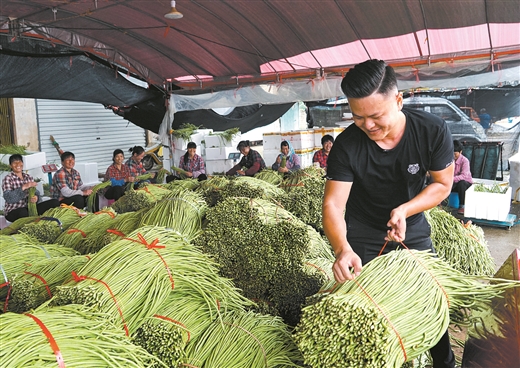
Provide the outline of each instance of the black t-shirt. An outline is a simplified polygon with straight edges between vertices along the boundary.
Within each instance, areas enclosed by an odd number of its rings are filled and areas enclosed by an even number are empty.
[[[335,141],[328,158],[327,179],[353,183],[347,204],[346,218],[352,217],[375,228],[385,229],[393,209],[417,196],[423,188],[427,171],[441,171],[453,163],[453,141],[446,124],[441,118],[424,111],[402,108],[407,120],[404,134],[397,146],[390,150],[384,150],[368,137],[363,131],[353,124],[338,136]],[[414,224],[422,214],[417,214],[406,219],[409,225]]]

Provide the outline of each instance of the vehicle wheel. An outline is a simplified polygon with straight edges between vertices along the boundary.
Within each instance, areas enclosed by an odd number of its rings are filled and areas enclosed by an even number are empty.
[[[149,171],[153,167],[154,163],[152,156],[148,155],[146,155],[142,160],[143,166],[145,169],[145,170]]]

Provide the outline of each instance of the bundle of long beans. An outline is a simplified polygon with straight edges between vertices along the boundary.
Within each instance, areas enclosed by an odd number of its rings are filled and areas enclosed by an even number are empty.
[[[8,285],[14,275],[18,273],[22,273],[27,265],[40,259],[62,256],[69,256],[78,255],[75,250],[56,244],[42,244],[35,239],[21,234],[20,235],[6,236],[4,235],[0,236],[0,275],[3,279],[0,283]],[[7,295],[8,288],[4,287],[0,289],[0,298],[4,299]]]
[[[8,313],[0,314],[0,332],[2,349],[0,349],[0,363],[3,368],[30,367],[48,368],[53,367],[118,367],[122,368],[167,367],[164,363],[130,341],[119,328],[115,326],[106,319],[104,314],[75,305],[50,308],[42,306],[33,312],[24,314]]]
[[[95,210],[95,206],[96,196],[99,190],[100,190],[112,185],[111,181],[109,179],[108,181],[102,182],[97,184],[91,188],[92,192],[91,193],[87,198],[87,211],[92,212],[96,211]]]
[[[153,316],[175,287],[190,287],[200,292],[208,303],[213,303],[217,299],[226,306],[230,293],[235,289],[229,280],[219,278],[216,269],[209,258],[172,231],[162,227],[145,226],[117,241],[111,243],[92,256],[91,260],[77,273],[76,284],[72,283],[59,287],[52,300],[54,304],[83,303],[96,306],[101,310],[110,314],[129,334],[133,334],[146,318]]]
[[[151,207],[155,202],[153,198],[150,194],[145,191],[141,190],[132,190],[128,191],[111,205],[112,209],[119,214],[125,213],[127,212],[138,211],[142,209]]]
[[[220,190],[228,184],[230,180],[224,176],[211,176],[208,180],[200,182],[200,184],[195,190],[196,192],[201,193],[207,202],[208,206],[212,207],[216,205],[221,198],[220,194]]]
[[[199,235],[202,230],[202,220],[204,217],[208,206],[201,195],[189,190],[179,190],[175,193],[173,193],[159,201],[156,205],[143,214],[140,222],[140,226],[149,225],[157,225],[166,227],[172,229],[190,241]]]
[[[8,308],[9,311],[20,313],[36,308],[51,298],[57,286],[72,278],[71,272],[80,269],[90,258],[81,254],[74,256],[60,256],[37,260],[30,265],[21,272],[13,276],[11,284],[12,288]]]
[[[287,193],[286,198],[282,197],[282,203],[285,208],[297,216],[301,220],[319,230],[323,230],[322,221],[322,203],[326,178],[319,174],[324,172],[323,168],[309,167],[291,173],[280,185]]]
[[[265,169],[260,171],[253,176],[256,178],[265,181],[273,185],[278,186],[283,182],[283,175],[277,171],[270,169]]]
[[[129,234],[138,228],[139,223],[142,216],[146,209],[135,212],[127,212],[122,214],[118,214],[112,222],[101,238],[97,240],[99,243],[100,248]]]
[[[149,173],[144,173],[146,174],[139,175],[135,177],[135,180],[136,181],[127,183],[126,187],[126,191],[130,191],[135,189],[135,184],[144,181],[146,181],[153,178],[153,175]]]
[[[98,212],[94,214],[89,214],[72,225],[68,230],[63,232],[56,240],[56,242],[65,246],[76,250],[82,254],[87,254],[96,252],[102,245],[97,242],[105,233],[108,228],[110,228],[116,216],[115,212],[111,209],[106,209],[106,210]],[[93,241],[89,240],[91,236]]]
[[[31,201],[31,199],[36,193],[36,187],[30,187],[28,190],[28,210],[29,216],[38,216],[37,207],[35,202]]]
[[[71,225],[78,221],[83,217],[86,216],[86,213],[80,210],[75,207],[62,204],[60,207],[52,208],[46,211],[42,215],[42,217],[46,217],[55,218],[59,220],[61,224],[63,230],[67,230]]]
[[[38,216],[31,216],[27,217],[23,217],[18,219],[13,222],[8,226],[0,230],[0,235],[7,235],[16,234],[19,230],[21,228],[25,225],[29,223],[33,222],[39,218]]]
[[[187,178],[183,180],[174,180],[169,183],[164,185],[164,188],[166,188],[170,190],[176,190],[180,188],[183,189],[195,190],[202,183],[197,180],[199,179],[191,178]]]
[[[50,244],[55,242],[62,232],[61,224],[58,220],[45,217],[40,217],[42,218],[38,218],[33,222],[28,223],[22,226],[19,230],[20,233],[23,233],[36,239],[42,243]]]
[[[206,218],[207,222],[203,234],[194,241],[199,246],[214,257],[221,266],[221,275],[232,278],[237,286],[242,289],[248,298],[272,306],[272,312],[283,316],[286,322],[295,325],[301,306],[305,302],[305,298],[316,293],[327,279],[327,275],[315,268],[305,266],[307,261],[312,262],[311,258],[320,258],[322,254],[330,252],[330,247],[323,241],[319,241],[319,233],[311,237],[316,231],[306,225],[289,212],[274,203],[265,200],[244,198],[228,198],[208,210]],[[323,247],[323,250],[315,250],[314,247]]]
[[[159,201],[166,196],[170,195],[171,193],[170,189],[161,185],[151,184],[147,183],[147,184],[136,190],[137,192],[142,191],[148,194],[153,202],[155,202]]]
[[[219,318],[221,303],[216,298],[212,303],[208,303],[200,293],[192,288],[180,286],[175,288],[153,317],[147,318],[134,335],[134,341],[159,358],[170,366],[178,366],[185,358],[184,349],[189,342],[195,339],[203,333],[215,318]],[[236,301],[223,307],[222,310],[243,310],[243,297],[236,293]],[[233,294],[229,294],[229,300],[233,298]]]
[[[453,322],[468,323],[468,308],[477,310],[489,308],[490,300],[508,288],[520,287],[520,283],[504,282],[494,285],[485,285],[474,276],[465,276],[428,251],[403,250],[390,252],[371,261],[355,279],[338,286],[332,281],[321,289],[325,296],[314,304],[304,308],[301,320],[295,330],[294,337],[309,367],[400,367],[406,361],[412,360],[435,345],[445,332],[450,322],[450,311]]]
[[[490,253],[486,242],[483,235],[482,229],[472,224],[463,225],[459,220],[449,213],[437,207],[435,207],[424,213],[431,228],[431,236],[434,247],[438,255],[456,269],[464,274],[492,276],[495,272],[495,263]]]
[[[301,356],[292,340],[287,327],[280,318],[267,315],[262,315],[251,312],[236,311],[225,314],[221,320],[215,320],[205,332],[192,343],[188,344],[186,351],[186,362],[181,366],[202,368],[217,367],[250,368],[283,367],[300,367]]]
[[[170,171],[169,171],[163,167],[161,167],[157,172],[155,177],[156,179],[156,183],[159,184],[163,183],[165,179],[166,175],[170,175],[171,174]]]

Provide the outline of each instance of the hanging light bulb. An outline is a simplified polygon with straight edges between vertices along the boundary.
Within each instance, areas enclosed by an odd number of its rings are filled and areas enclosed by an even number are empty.
[[[165,14],[164,17],[168,19],[179,19],[183,17],[183,14],[177,11],[175,7],[176,3],[175,0],[171,0],[171,8],[170,12]]]

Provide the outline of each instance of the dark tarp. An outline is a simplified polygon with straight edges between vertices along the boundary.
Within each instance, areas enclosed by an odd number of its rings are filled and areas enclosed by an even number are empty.
[[[270,124],[275,121],[291,108],[292,103],[277,105],[257,105],[238,107],[234,108],[229,114],[224,116],[219,114],[212,110],[205,110],[185,111],[179,112],[174,115],[173,129],[177,129],[183,124],[188,123],[196,126],[219,131],[223,131],[232,128],[239,127],[241,132],[245,133],[255,128]],[[129,108],[122,108],[112,107],[114,112],[137,125],[157,133],[161,124],[166,111],[164,98],[160,97],[136,105]]]

